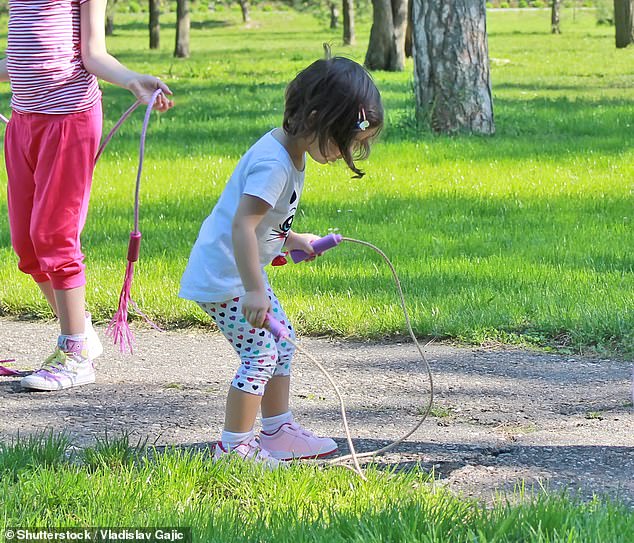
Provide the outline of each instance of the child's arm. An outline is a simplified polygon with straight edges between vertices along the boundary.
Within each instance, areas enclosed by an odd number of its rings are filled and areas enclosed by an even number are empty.
[[[243,194],[232,223],[232,231],[234,254],[239,273],[246,291],[242,305],[244,315],[251,325],[257,328],[263,327],[267,312],[271,309],[271,303],[266,293],[260,265],[258,245],[255,230],[267,212],[271,209],[270,205],[258,197]]]
[[[107,0],[89,0],[81,5],[80,25],[81,29],[81,51],[82,61],[87,71],[104,80],[129,90],[140,100],[147,104],[155,90],[160,88],[163,92],[155,101],[154,110],[165,111],[171,107],[174,103],[165,96],[173,94],[167,85],[154,76],[140,74],[128,69],[107,52],[105,38],[105,13]]]

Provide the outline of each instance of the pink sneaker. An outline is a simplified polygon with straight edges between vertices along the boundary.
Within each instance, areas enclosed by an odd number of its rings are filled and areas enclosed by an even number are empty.
[[[296,422],[282,424],[274,433],[260,432],[260,443],[262,448],[269,452],[272,457],[281,460],[316,458],[324,457],[333,453],[338,449],[337,444],[330,438],[316,436],[314,433],[303,428]]]
[[[244,460],[251,461],[262,464],[266,468],[272,470],[286,465],[287,464],[272,457],[267,451],[262,449],[260,445],[256,439],[252,439],[251,441],[243,443],[231,449],[225,448],[221,442],[216,443],[213,457],[214,461],[233,455],[240,457]]]

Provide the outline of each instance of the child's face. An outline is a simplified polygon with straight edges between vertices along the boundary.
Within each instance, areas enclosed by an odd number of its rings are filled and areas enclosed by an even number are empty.
[[[329,140],[324,154],[320,149],[318,139],[314,138],[310,143],[307,150],[312,159],[321,164],[333,163],[342,158],[342,154],[339,148],[334,141]],[[376,135],[377,131],[376,127],[363,131],[359,131],[352,142],[350,151],[353,155],[362,143]]]

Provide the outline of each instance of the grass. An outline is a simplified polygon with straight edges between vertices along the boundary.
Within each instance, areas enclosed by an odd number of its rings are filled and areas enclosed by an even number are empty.
[[[297,464],[286,470],[265,473],[243,463],[213,463],[202,453],[184,449],[150,450],[150,455],[139,455],[137,446],[128,454],[122,454],[128,436],[100,441],[88,455],[68,455],[66,438],[47,434],[0,445],[0,517],[6,527],[77,527],[98,526],[157,527],[176,526],[191,527],[195,542],[248,542],[313,543],[406,541],[410,543],[507,542],[538,543],[582,543],[628,543],[634,530],[634,513],[617,503],[597,498],[585,504],[564,494],[530,496],[526,489],[518,488],[515,498],[522,498],[516,505],[501,499],[489,507],[453,496],[420,468],[405,472],[368,468],[366,484],[353,473],[338,467],[329,469]],[[83,460],[98,454],[100,462],[84,464]],[[25,461],[15,461],[21,453]]]
[[[296,229],[324,234],[332,230],[377,244],[392,258],[402,279],[416,334],[474,342],[496,341],[630,354],[634,351],[633,195],[634,151],[631,146],[634,50],[615,50],[612,28],[596,26],[592,11],[563,12],[561,36],[549,35],[549,11],[491,12],[488,23],[497,134],[493,137],[437,137],[415,126],[411,62],[404,73],[374,73],[386,104],[387,126],[365,167],[367,177],[354,181],[343,166],[325,167],[310,163]],[[189,326],[208,322],[195,305],[177,298],[179,280],[201,223],[209,213],[240,155],[265,131],[281,122],[284,86],[296,72],[320,55],[322,41],[333,42],[335,51],[362,61],[369,31],[367,18],[359,21],[357,47],[341,47],[339,33],[327,29],[327,21],[306,13],[253,10],[254,24],[244,27],[237,6],[216,14],[195,14],[190,60],[172,59],[173,23],[164,17],[161,50],[147,51],[146,24],[141,16],[117,16],[117,34],[109,40],[109,49],[132,68],[161,75],[174,90],[177,107],[164,116],[154,115],[149,133],[141,197],[142,250],[132,294],[144,311],[164,326]],[[404,333],[404,323],[387,268],[367,249],[344,245],[311,264],[272,269],[270,276],[285,307],[302,333],[376,338]],[[133,188],[141,113],[123,127],[97,166],[88,223],[83,236],[88,274],[88,300],[93,316],[107,321],[114,312],[123,278],[128,233],[132,227]],[[51,314],[33,284],[17,270],[10,244],[4,199],[0,203],[0,314],[45,317]],[[132,101],[128,92],[104,84],[106,127],[111,126]]]

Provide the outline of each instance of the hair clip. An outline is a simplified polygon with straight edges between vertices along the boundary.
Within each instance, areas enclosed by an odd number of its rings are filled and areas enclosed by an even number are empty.
[[[370,125],[369,121],[367,120],[365,111],[363,107],[361,105],[359,112],[359,114],[357,124],[357,128],[360,130],[365,131]]]

